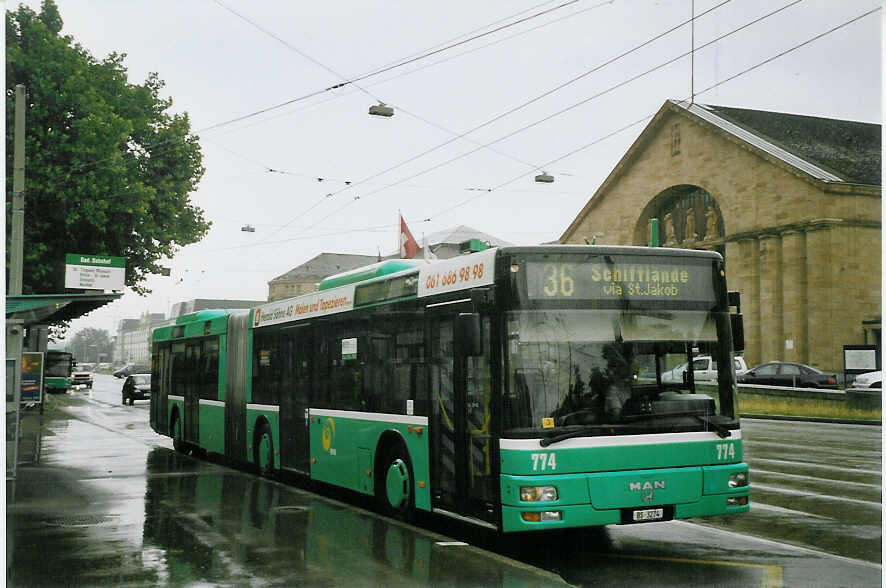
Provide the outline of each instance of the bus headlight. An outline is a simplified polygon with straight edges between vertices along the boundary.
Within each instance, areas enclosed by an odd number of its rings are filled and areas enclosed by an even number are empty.
[[[730,488],[743,487],[748,485],[748,476],[747,472],[738,472],[730,475],[728,481],[728,485]]]
[[[520,487],[520,500],[524,502],[554,501],[558,500],[558,493],[556,487],[552,486],[535,486],[531,487]]]
[[[527,522],[540,522],[559,521],[563,520],[561,511],[545,511],[541,512],[521,512],[521,518]]]

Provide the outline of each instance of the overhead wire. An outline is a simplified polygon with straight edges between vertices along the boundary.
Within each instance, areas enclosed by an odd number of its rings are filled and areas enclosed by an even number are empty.
[[[557,6],[526,17],[512,23],[500,26],[488,32],[479,34],[474,36],[402,61],[380,68],[376,71],[362,74],[350,80],[342,77],[344,81],[324,88],[315,90],[277,104],[259,109],[197,130],[189,134],[189,137],[241,122],[304,100],[350,85],[360,87],[355,83],[365,79],[420,60],[493,33],[544,15],[582,0],[570,0]],[[283,40],[261,27],[244,16],[223,4],[218,0],[212,0],[218,5],[255,26],[300,54],[300,50],[291,46]],[[114,160],[124,154],[120,153],[111,157],[83,163],[73,167],[72,171],[78,172],[87,167]],[[142,147],[151,149],[182,140],[177,138],[156,142]],[[331,72],[333,71],[312,58],[305,57]],[[516,13],[521,14],[526,11]]]
[[[521,127],[485,144],[490,145],[507,139],[574,109],[676,62],[688,56],[693,51],[688,51],[681,54],[605,89],[591,96],[542,118]],[[367,193],[358,198],[347,202],[326,216],[316,222],[314,226],[337,214],[357,200],[364,199],[436,170],[479,151],[483,147],[479,147],[439,163],[375,190]],[[696,52],[718,42],[747,28],[779,13],[805,0],[794,0],[794,1],[730,31],[694,49]],[[631,126],[638,123],[634,122]]]
[[[881,7],[877,7],[812,37],[746,69],[740,71],[701,90],[693,92],[695,97],[707,92],[759,68],[841,29],[881,10]],[[595,140],[583,145],[545,163],[545,165],[552,165],[593,146],[600,142],[654,117],[657,111],[632,122]],[[432,219],[487,195],[489,193],[483,193],[440,211],[428,218]],[[493,191],[517,181],[525,176],[520,174],[496,186]],[[684,102],[693,96],[682,99]]]
[[[391,76],[366,85],[372,87],[385,84],[401,78],[470,54],[524,35],[567,19],[573,18],[581,14],[613,3],[616,0],[607,0],[556,19],[552,19],[535,26],[501,38],[491,42],[421,66]],[[252,123],[231,130],[230,132],[238,132],[243,129],[262,124],[298,113],[313,108],[320,106],[330,101],[337,100],[352,94],[359,90],[347,90],[328,97],[322,100],[298,109],[285,112],[272,117],[268,117]]]
[[[549,90],[478,125],[469,130],[428,149],[351,184],[320,199],[308,209],[300,212],[291,222],[302,218],[315,209],[326,200],[355,187],[361,185],[412,162],[478,130],[487,126],[548,96],[629,55],[657,40],[675,31],[698,18],[702,17],[731,1],[726,0],[708,10],[698,14],[626,51]],[[402,184],[409,180],[434,170],[507,138],[508,136],[486,143],[475,149],[410,177],[405,180],[384,186],[380,189],[365,195],[370,196],[385,189]],[[352,201],[335,211],[340,210],[351,203]],[[803,0],[795,0],[795,4]]]
[[[380,69],[375,72],[349,79],[337,71],[329,67],[242,14],[225,5],[221,0],[212,0],[218,5],[295,52],[342,80],[342,84],[335,86],[353,85],[383,105],[383,100],[356,83],[361,80],[440,52],[467,42],[493,33],[573,4],[581,0],[569,0],[559,5],[477,35],[442,48],[433,50],[414,58],[405,60],[401,63]],[[433,127],[453,135],[455,139],[464,138],[466,134],[460,134],[398,106],[398,110]],[[532,169],[537,169],[535,165],[491,147],[481,145],[481,148],[488,148],[492,151],[523,164]],[[306,210],[301,212],[303,216],[321,204],[326,199],[337,194],[327,194]],[[282,229],[278,230],[271,233],[270,238]],[[474,145],[478,143],[469,139]]]

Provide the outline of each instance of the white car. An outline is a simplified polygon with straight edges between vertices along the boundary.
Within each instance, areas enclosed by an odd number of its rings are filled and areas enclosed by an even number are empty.
[[[693,359],[694,380],[697,382],[712,382],[717,380],[717,363],[713,360],[711,356],[698,356]],[[682,383],[687,364],[685,362],[670,370],[662,375],[662,383]],[[734,361],[735,371],[736,375],[745,373],[749,370],[743,356],[735,356]]]
[[[852,383],[853,388],[882,388],[882,371],[878,370],[861,374],[856,377]]]

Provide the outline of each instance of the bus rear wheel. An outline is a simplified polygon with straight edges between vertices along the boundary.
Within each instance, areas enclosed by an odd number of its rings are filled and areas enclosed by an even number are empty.
[[[414,479],[412,464],[405,446],[401,443],[396,443],[387,450],[385,458],[381,461],[382,467],[376,478],[376,498],[383,511],[400,519],[410,521],[414,519],[415,510]]]
[[[254,461],[258,468],[260,475],[267,477],[272,475],[274,471],[274,447],[272,434],[269,426],[267,422],[262,422],[256,432],[256,439],[253,447]]]

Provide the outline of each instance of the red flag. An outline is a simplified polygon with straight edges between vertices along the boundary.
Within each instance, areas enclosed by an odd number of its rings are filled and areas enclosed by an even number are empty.
[[[412,235],[407,226],[401,214],[400,217],[400,254],[401,258],[408,259],[413,257],[419,252],[419,247],[417,242]]]

